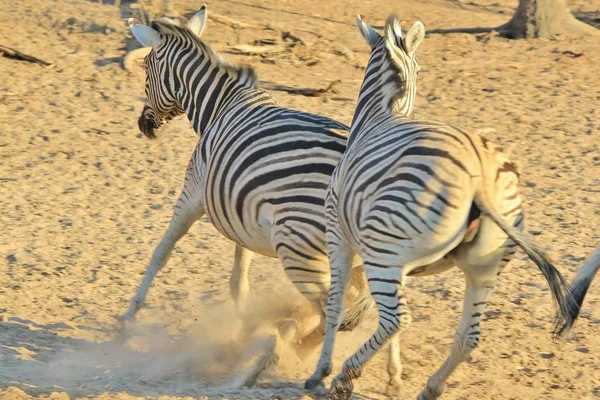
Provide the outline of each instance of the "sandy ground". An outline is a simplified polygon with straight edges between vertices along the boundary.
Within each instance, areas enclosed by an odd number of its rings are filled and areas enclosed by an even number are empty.
[[[133,339],[124,347],[113,340],[111,329],[118,315],[125,311],[153,250],[167,226],[188,160],[197,139],[184,117],[173,122],[152,142],[139,135],[136,122],[143,104],[143,71],[137,67],[129,74],[120,67],[125,51],[137,47],[123,19],[131,16],[127,1],[121,7],[85,0],[0,2],[0,43],[54,63],[46,67],[0,57],[0,399],[53,398],[138,399],[228,398],[232,399],[313,398],[300,387],[314,366],[315,356],[301,364],[282,348],[282,363],[251,390],[229,389],[227,380],[212,379],[235,365],[235,326],[227,287],[234,249],[205,219],[195,225],[178,246],[166,268],[157,276]],[[330,116],[349,124],[369,51],[352,24],[358,11],[373,25],[381,25],[388,14],[396,10],[407,25],[420,18],[430,33],[419,50],[420,78],[416,116],[460,124],[506,146],[514,145],[513,157],[522,167],[521,185],[527,214],[527,228],[547,249],[569,279],[599,241],[600,211],[600,73],[600,44],[592,41],[509,41],[490,34],[443,34],[442,29],[497,25],[509,19],[517,0],[345,1],[343,7],[326,1],[288,0],[248,1],[257,7],[231,0],[209,2],[209,10],[250,23],[274,23],[301,34],[310,47],[267,59],[226,54],[231,61],[251,63],[266,83],[321,88],[340,78],[336,94],[315,98],[271,92],[281,104]],[[521,251],[501,279],[489,306],[480,347],[450,378],[444,399],[567,399],[600,398],[600,284],[593,285],[573,338],[554,343],[550,336],[552,305],[547,286],[535,266]],[[414,321],[401,340],[406,396],[413,399],[447,355],[460,314],[464,282],[459,271],[410,281],[408,293]],[[277,295],[293,292],[276,260],[256,256],[250,274],[257,315],[272,311]],[[234,44],[275,37],[272,31],[231,28],[210,20],[204,37],[217,51]],[[367,366],[354,391],[357,399],[384,398],[386,354],[382,352]],[[334,369],[370,334],[376,320],[373,312],[357,332],[340,334]],[[600,16],[598,0],[572,1],[576,15],[598,25]],[[199,1],[173,2],[180,13],[201,6]],[[214,372],[207,365],[220,366],[223,370]]]

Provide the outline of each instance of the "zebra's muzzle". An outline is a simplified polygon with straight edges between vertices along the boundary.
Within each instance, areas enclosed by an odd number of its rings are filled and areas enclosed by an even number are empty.
[[[154,132],[155,128],[155,124],[153,120],[151,118],[147,118],[146,114],[147,113],[143,112],[138,121],[138,125],[140,130],[146,137],[150,139],[154,139],[156,138],[156,134]]]

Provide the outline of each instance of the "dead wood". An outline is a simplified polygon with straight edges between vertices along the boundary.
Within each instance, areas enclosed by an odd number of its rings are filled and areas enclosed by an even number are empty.
[[[341,83],[341,80],[335,80],[329,84],[326,88],[321,88],[317,89],[313,88],[302,88],[276,84],[271,82],[265,82],[261,83],[261,87],[265,89],[279,91],[283,91],[291,94],[295,94],[310,97],[319,97],[324,95],[328,93],[332,93],[337,94],[337,92],[334,88],[337,84]]]
[[[105,130],[97,128],[88,128],[92,131],[98,134],[107,135],[111,134],[112,133]]]
[[[1,45],[0,46],[0,56],[4,56],[10,58],[29,62],[38,64],[44,66],[51,66],[52,64],[48,62],[38,58],[21,52],[15,49]]]
[[[242,44],[239,45],[229,46],[223,52],[230,53],[248,55],[270,55],[279,54],[287,51],[287,48],[280,46],[257,46]]]
[[[252,24],[239,21],[229,17],[211,12],[207,14],[209,19],[222,24],[227,25],[235,29],[264,29],[266,26],[256,24]]]

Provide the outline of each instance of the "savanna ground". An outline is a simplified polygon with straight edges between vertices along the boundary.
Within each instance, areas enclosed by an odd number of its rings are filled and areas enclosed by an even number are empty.
[[[288,356],[253,389],[237,390],[210,379],[210,365],[226,368],[234,329],[228,283],[234,248],[205,219],[193,226],[151,288],[146,307],[139,313],[138,335],[124,347],[115,342],[111,329],[136,289],[152,251],[167,226],[196,137],[184,117],[170,123],[153,142],[138,134],[137,121],[143,103],[144,71],[136,65],[129,74],[120,64],[126,51],[137,47],[124,20],[139,9],[125,1],[119,6],[84,0],[28,0],[0,2],[0,43],[51,62],[50,68],[0,56],[0,399],[26,399],[31,397],[107,399],[168,398],[313,398],[301,386],[315,365],[315,356],[302,364]],[[242,1],[224,0],[207,3],[210,11],[252,24],[271,24],[298,34],[305,40],[290,51],[266,57],[224,54],[232,61],[252,64],[266,85],[324,88],[339,78],[333,92],[315,98],[270,91],[282,105],[324,114],[349,124],[369,51],[354,26],[354,14],[361,13],[367,22],[379,27],[390,12],[398,12],[406,28],[416,19],[423,21],[429,33],[418,52],[422,70],[415,116],[462,125],[514,150],[512,156],[520,165],[528,231],[544,245],[568,279],[598,243],[600,220],[600,73],[600,44],[595,40],[510,41],[491,34],[449,34],[442,31],[459,27],[496,26],[510,19],[517,0],[294,1],[288,0]],[[444,399],[567,399],[600,398],[600,284],[593,285],[573,338],[553,343],[550,333],[553,308],[547,285],[535,266],[521,251],[500,279],[486,316],[481,345],[450,379]],[[411,281],[407,291],[414,321],[401,340],[406,396],[413,399],[448,353],[459,318],[464,284],[459,271]],[[255,256],[250,275],[258,311],[270,312],[279,297],[293,292],[276,260]],[[203,38],[217,50],[278,36],[278,32],[253,28],[236,29],[210,19]],[[386,353],[382,351],[366,368],[354,391],[357,399],[384,398]],[[369,335],[375,324],[374,312],[357,332],[340,334],[333,371]],[[571,8],[579,18],[599,26],[600,6],[597,0],[571,1]],[[200,7],[200,1],[173,2],[177,13],[188,13]]]

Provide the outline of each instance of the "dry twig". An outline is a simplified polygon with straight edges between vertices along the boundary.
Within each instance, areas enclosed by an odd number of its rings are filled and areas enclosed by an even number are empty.
[[[338,93],[333,87],[341,82],[341,80],[336,80],[332,82],[325,88],[316,89],[312,88],[302,88],[294,87],[283,85],[276,84],[271,82],[265,82],[261,84],[261,87],[266,89],[278,91],[283,91],[292,94],[296,94],[309,97],[319,97],[325,94],[330,93]]]
[[[208,14],[208,18],[213,21],[227,25],[235,29],[263,29],[264,26],[256,24],[251,24],[239,21],[226,16],[210,12]]]
[[[283,53],[287,50],[285,47],[279,46],[256,46],[241,44],[227,47],[224,51],[225,52],[237,54],[250,55],[267,54],[271,55]]]
[[[89,128],[90,130],[99,134],[103,134],[108,135],[112,133],[108,131],[96,128]]]
[[[48,62],[33,56],[25,54],[19,51],[12,48],[0,45],[0,56],[4,55],[6,57],[38,64],[45,66],[51,66],[52,64]]]

